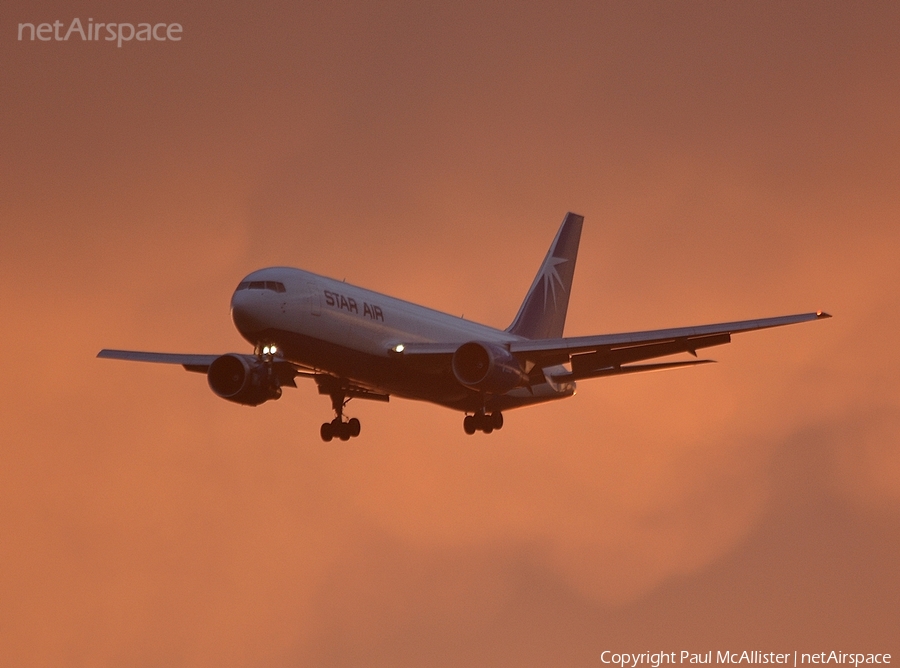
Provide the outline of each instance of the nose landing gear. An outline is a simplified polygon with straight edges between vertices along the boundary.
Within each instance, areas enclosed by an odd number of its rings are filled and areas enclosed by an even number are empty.
[[[469,415],[465,416],[463,424],[464,430],[466,434],[471,435],[477,431],[481,431],[487,434],[491,433],[495,430],[501,429],[503,425],[503,417],[501,411],[494,411],[488,414],[483,411],[479,411],[473,415]]]
[[[352,418],[345,422],[343,419],[343,409],[348,401],[343,393],[330,394],[332,401],[332,405],[335,412],[336,416],[331,422],[326,422],[321,425],[320,431],[320,435],[323,441],[329,442],[334,438],[338,438],[343,441],[347,441],[351,438],[359,435],[361,428],[360,421],[356,418]]]

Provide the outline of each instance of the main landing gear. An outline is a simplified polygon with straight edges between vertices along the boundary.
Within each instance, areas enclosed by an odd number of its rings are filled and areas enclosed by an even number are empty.
[[[356,418],[352,418],[347,421],[343,421],[343,409],[348,400],[343,393],[337,393],[331,395],[333,410],[335,411],[336,417],[330,422],[323,423],[320,429],[320,434],[323,441],[328,442],[334,438],[338,438],[343,441],[347,441],[352,437],[359,436],[361,427],[360,421]]]
[[[472,415],[465,416],[463,426],[466,434],[471,435],[477,431],[481,431],[488,434],[503,427],[503,417],[501,411],[495,411],[487,415],[484,411],[480,411]]]
[[[360,421],[356,418],[352,418],[348,421],[344,422],[336,418],[334,420],[322,424],[320,430],[320,434],[323,441],[328,442],[336,437],[343,441],[347,441],[351,438],[359,435],[361,426]]]

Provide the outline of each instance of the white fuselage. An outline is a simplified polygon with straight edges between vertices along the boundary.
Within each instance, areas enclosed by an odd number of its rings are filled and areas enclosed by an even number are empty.
[[[256,271],[247,276],[233,295],[231,305],[233,321],[241,335],[258,349],[273,344],[287,360],[314,371],[324,372],[356,383],[375,391],[434,402],[464,410],[479,410],[486,401],[479,393],[461,386],[453,377],[448,364],[445,373],[419,370],[393,351],[397,345],[415,343],[445,343],[475,341],[502,345],[523,339],[510,333],[332,279],[294,268],[276,267]],[[561,387],[544,383],[530,388],[518,388],[500,397],[489,398],[489,407],[508,408],[569,396],[574,393],[574,383],[566,383]]]

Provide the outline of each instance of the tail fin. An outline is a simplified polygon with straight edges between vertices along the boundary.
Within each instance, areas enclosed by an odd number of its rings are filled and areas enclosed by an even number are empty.
[[[569,212],[564,219],[538,273],[515,318],[506,331],[512,334],[530,339],[558,338],[562,336],[565,322],[583,221],[583,216]]]

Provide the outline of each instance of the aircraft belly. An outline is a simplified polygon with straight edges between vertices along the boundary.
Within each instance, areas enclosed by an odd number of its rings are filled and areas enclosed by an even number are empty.
[[[269,335],[279,342],[286,358],[302,366],[351,381],[372,390],[394,395],[443,403],[463,400],[469,392],[458,384],[449,369],[430,372],[408,368],[399,360],[350,347],[296,332],[274,331]]]
[[[546,383],[530,388],[518,388],[505,395],[485,398],[478,392],[462,387],[454,377],[448,363],[447,368],[427,369],[410,367],[400,359],[365,352],[297,332],[271,330],[265,334],[279,342],[285,358],[304,367],[347,380],[373,391],[407,399],[432,402],[453,409],[472,412],[485,408],[489,410],[505,410],[570,396],[573,392],[557,392]]]

